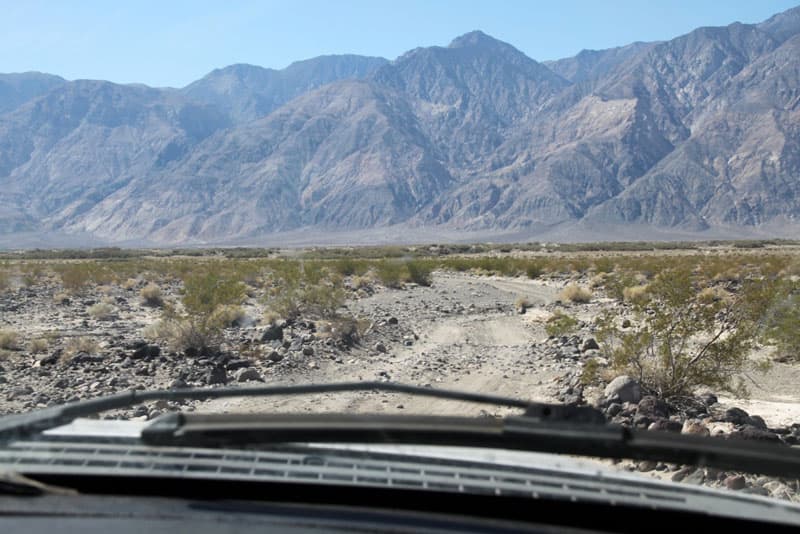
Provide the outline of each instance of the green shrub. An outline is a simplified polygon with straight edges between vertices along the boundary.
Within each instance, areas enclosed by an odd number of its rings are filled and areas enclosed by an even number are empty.
[[[424,260],[412,260],[406,263],[406,269],[407,267],[410,282],[423,286],[430,286],[432,283],[432,265],[428,262]]]
[[[569,315],[557,311],[545,322],[545,330],[549,337],[558,337],[567,335],[575,331],[578,324],[578,320]]]
[[[606,314],[599,323],[598,338],[605,354],[616,371],[634,376],[648,392],[666,398],[684,395],[701,385],[742,394],[747,394],[740,374],[751,367],[747,357],[758,334],[764,313],[769,307],[774,294],[769,284],[763,280],[750,280],[737,294],[725,299],[708,299],[700,296],[704,281],[693,274],[693,270],[684,266],[663,271],[648,286],[649,299],[643,302],[632,302],[637,327],[630,329],[620,329],[611,314]]]
[[[379,281],[385,286],[389,288],[399,288],[403,286],[405,278],[406,278],[407,270],[402,262],[395,260],[383,260],[378,262],[374,266],[375,274]]]

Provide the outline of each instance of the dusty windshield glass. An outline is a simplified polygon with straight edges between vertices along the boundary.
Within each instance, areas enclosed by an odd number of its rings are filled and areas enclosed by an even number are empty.
[[[539,14],[565,35],[548,43],[520,33],[519,20],[534,20],[538,7],[516,2],[501,16],[490,2],[451,19],[442,7],[413,4],[402,18],[343,6],[353,21],[318,3],[319,18],[350,24],[347,36],[318,27],[299,33],[253,31],[252,21],[297,25],[297,14],[248,4],[234,10],[205,5],[189,20],[169,5],[180,25],[157,21],[153,39],[163,48],[146,59],[118,43],[89,63],[80,61],[87,41],[45,30],[81,16],[109,29],[153,19],[141,6],[99,10],[12,10],[0,41],[19,55],[0,67],[0,132],[0,414],[14,414],[130,390],[375,381],[493,394],[561,405],[596,407],[608,423],[641,430],[713,437],[727,443],[767,443],[788,451],[800,442],[800,241],[796,240],[800,210],[800,8],[769,1],[762,6],[700,6],[696,15],[661,20],[642,5],[625,13],[614,7],[572,9],[573,27],[549,7]],[[521,410],[391,392],[352,391],[299,397],[160,400],[106,413],[105,418],[148,421],[170,411],[202,412],[434,414],[500,418]],[[798,481],[654,460],[603,462],[603,466],[665,480],[797,501]],[[25,52],[25,35],[50,34],[55,46]],[[400,36],[385,23],[411,28],[408,17],[437,23]],[[604,33],[595,22],[625,16],[625,30]],[[210,33],[221,37],[217,56],[200,46]],[[387,30],[383,37],[354,30],[360,23]],[[91,30],[84,39],[99,44],[107,31]],[[197,43],[198,51],[182,51],[173,41]],[[318,34],[320,49],[297,41]],[[110,61],[112,52],[131,61]]]

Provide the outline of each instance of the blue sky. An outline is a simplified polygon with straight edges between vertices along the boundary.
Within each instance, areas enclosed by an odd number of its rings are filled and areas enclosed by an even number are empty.
[[[248,63],[280,69],[292,62],[323,54],[353,53],[393,58],[416,46],[445,45],[457,36],[477,28],[516,47],[538,61],[571,56],[583,49],[601,49],[641,40],[665,40],[702,26],[725,25],[734,22],[757,22],[798,4],[798,0],[605,0],[497,0],[489,1],[467,0],[331,0],[327,1],[181,0],[0,0],[0,72],[43,71],[73,79],[84,78],[105,79],[121,83],[138,82],[156,86],[183,86],[215,68],[235,63]]]

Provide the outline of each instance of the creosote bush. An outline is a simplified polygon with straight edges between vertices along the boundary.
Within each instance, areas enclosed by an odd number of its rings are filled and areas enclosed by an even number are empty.
[[[575,331],[578,324],[578,320],[569,315],[559,311],[557,311],[545,322],[545,330],[549,337],[558,337],[567,335]]]
[[[49,339],[42,337],[33,339],[28,343],[27,347],[27,351],[32,354],[37,354],[46,352],[49,348],[50,344]]]
[[[758,336],[765,313],[774,297],[774,284],[767,279],[759,278],[746,281],[737,293],[727,298],[717,298],[716,292],[702,291],[708,281],[684,266],[661,271],[647,287],[648,299],[630,301],[637,327],[625,329],[618,327],[615,315],[608,313],[599,320],[598,337],[604,353],[615,370],[635,377],[648,392],[666,398],[690,394],[697,386],[706,386],[743,395],[747,392],[740,374],[755,369],[747,357]]]
[[[99,302],[92,305],[87,308],[87,313],[92,317],[98,320],[102,321],[110,319],[113,315],[116,310],[115,310],[114,306],[109,303],[105,302]]]

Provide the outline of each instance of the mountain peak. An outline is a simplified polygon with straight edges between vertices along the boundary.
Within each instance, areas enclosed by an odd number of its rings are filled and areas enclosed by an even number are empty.
[[[464,48],[480,46],[481,47],[494,47],[513,48],[511,45],[496,39],[479,30],[475,30],[462,35],[456,38],[449,44],[448,48]]]

